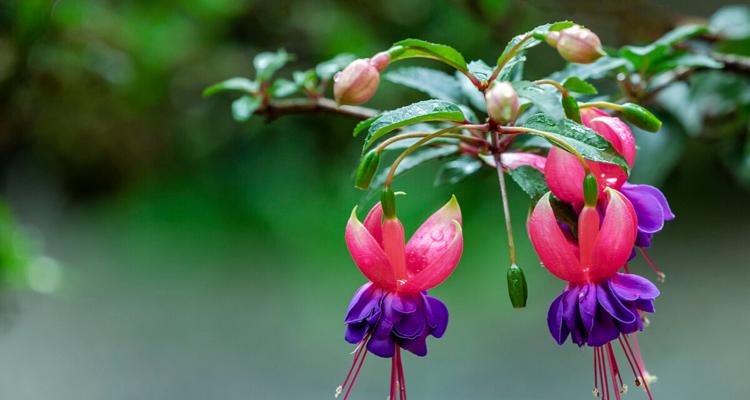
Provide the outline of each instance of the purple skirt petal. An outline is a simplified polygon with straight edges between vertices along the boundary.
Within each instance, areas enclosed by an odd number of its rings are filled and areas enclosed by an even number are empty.
[[[552,336],[558,344],[563,344],[570,335],[573,342],[579,345],[600,346],[609,342],[622,334],[634,332],[643,328],[640,312],[654,312],[653,301],[659,294],[658,289],[646,279],[632,274],[618,274],[614,277],[595,283],[571,284],[551,303],[548,313],[548,326]]]
[[[638,234],[636,240],[636,245],[640,247],[650,247],[653,235],[663,229],[665,221],[669,221],[675,218],[663,193],[655,187],[648,185],[639,185],[626,183],[622,186],[621,191],[630,201],[636,213],[638,222]]]

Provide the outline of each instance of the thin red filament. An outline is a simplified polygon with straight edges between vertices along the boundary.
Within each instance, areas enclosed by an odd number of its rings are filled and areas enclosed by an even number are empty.
[[[663,282],[665,278],[666,275],[660,270],[656,264],[652,259],[646,252],[643,247],[638,247],[639,250],[641,254],[646,260],[657,276],[657,280],[661,282]]]
[[[635,364],[635,366],[638,372],[638,376],[640,377],[640,382],[642,382],[650,400],[653,400],[650,390],[647,383],[645,379],[645,374],[643,369],[636,359],[636,356],[631,347],[626,335],[621,335],[624,340],[628,351],[629,351],[632,358]]]

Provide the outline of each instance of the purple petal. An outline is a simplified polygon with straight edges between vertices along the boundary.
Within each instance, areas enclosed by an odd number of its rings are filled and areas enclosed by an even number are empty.
[[[563,315],[563,321],[567,327],[571,332],[571,340],[580,346],[585,343],[586,333],[579,314],[579,305],[578,301],[579,291],[579,286],[574,286],[563,293],[562,303]]]
[[[666,216],[665,211],[659,198],[664,196],[655,188],[648,185],[635,185],[626,183],[622,188],[622,193],[630,200],[637,215],[639,231],[647,233],[654,233],[660,231],[663,227]]]
[[[377,328],[368,342],[367,349],[374,354],[384,358],[389,358],[393,356],[395,348],[395,341],[391,334],[393,324],[389,321],[385,319],[381,319],[377,326]]]
[[[427,325],[425,319],[425,315],[421,312],[414,312],[403,315],[399,321],[394,325],[393,334],[402,339],[413,339],[424,334],[427,329]]]
[[[635,274],[627,274],[619,273],[609,281],[613,292],[620,298],[627,301],[633,301],[639,299],[643,299],[652,300],[659,296],[660,292],[656,286],[647,279]]]
[[[381,290],[370,281],[359,288],[355,293],[348,307],[345,319],[345,323],[351,323],[363,321],[378,311],[383,294],[383,291]]]
[[[649,300],[639,299],[634,302],[634,307],[638,310],[644,311],[646,312],[653,313],[655,312],[655,308],[653,302],[653,300]]]
[[[566,325],[563,322],[563,308],[561,305],[565,292],[564,292],[552,301],[550,306],[547,319],[550,332],[553,337],[559,345],[563,344],[567,338],[570,332]]]
[[[364,322],[356,323],[347,324],[345,332],[345,340],[349,343],[353,344],[357,344],[361,342],[364,338],[367,332],[368,324]]]
[[[426,339],[426,335],[423,335],[411,340],[405,340],[401,343],[401,347],[417,356],[422,357],[426,356],[427,352]]]
[[[596,292],[596,286],[592,282],[581,287],[579,291],[579,312],[585,329],[588,334],[592,329],[593,328],[597,305]]]
[[[618,337],[621,332],[615,323],[613,318],[607,312],[598,312],[587,342],[588,345],[594,347],[603,345]]]
[[[424,302],[427,322],[432,330],[431,334],[436,338],[441,338],[446,331],[449,318],[448,310],[444,303],[438,299],[430,296],[424,295]]]
[[[610,315],[620,322],[627,324],[634,322],[637,317],[622,303],[618,297],[613,294],[609,287],[611,281],[607,280],[599,283],[596,288],[596,295],[599,305]]]
[[[418,302],[422,299],[419,299],[420,295],[417,295],[405,293],[394,293],[392,297],[392,301],[391,306],[394,310],[402,314],[414,313],[417,309]]]

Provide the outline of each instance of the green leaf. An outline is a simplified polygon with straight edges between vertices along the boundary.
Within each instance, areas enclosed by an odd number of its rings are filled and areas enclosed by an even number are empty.
[[[247,121],[260,106],[261,104],[261,98],[253,96],[245,95],[236,100],[232,104],[232,112],[233,116],[236,121],[241,122]]]
[[[672,46],[678,43],[691,38],[708,33],[709,31],[708,27],[704,25],[692,24],[687,24],[678,27],[665,34],[654,42],[654,44]]]
[[[549,191],[544,175],[541,171],[531,166],[525,165],[512,169],[507,169],[507,171],[510,176],[532,200],[536,201]]]
[[[676,54],[671,57],[666,57],[660,60],[649,69],[650,72],[655,74],[661,72],[670,71],[676,68],[683,67],[713,69],[719,69],[723,67],[723,63],[720,62],[705,54],[698,54],[684,53],[682,54]]]
[[[379,115],[377,115],[364,120],[359,122],[355,127],[353,131],[353,137],[357,137],[359,134],[368,129],[369,129],[372,124],[375,120],[379,118]]]
[[[500,57],[498,58],[497,65],[503,62],[509,55],[514,48],[516,48],[515,52],[512,56],[520,56],[528,49],[542,43],[547,32],[554,31],[558,31],[572,26],[575,24],[570,21],[561,21],[557,22],[541,25],[523,34],[516,36],[509,41]]]
[[[463,156],[452,161],[445,163],[438,172],[435,179],[435,185],[448,184],[455,184],[475,173],[481,168],[483,163],[475,158],[467,156]]]
[[[624,67],[628,63],[625,59],[617,57],[603,56],[596,61],[590,64],[570,64],[564,69],[549,76],[549,79],[560,81],[571,76],[576,76],[582,79],[599,79],[603,78],[613,71],[616,71]]]
[[[456,70],[455,76],[459,83],[463,96],[467,99],[469,104],[482,112],[486,112],[486,106],[484,96],[465,75],[464,75]]]
[[[567,90],[577,93],[590,95],[594,95],[598,93],[597,89],[591,84],[580,78],[576,76],[570,76],[563,81],[562,84]]]
[[[215,84],[208,87],[203,91],[203,96],[208,96],[225,91],[239,91],[247,93],[257,92],[259,86],[257,83],[249,79],[241,77],[236,77]]]
[[[444,72],[428,68],[420,67],[407,67],[389,71],[384,74],[384,78],[391,82],[403,85],[421,91],[434,98],[450,101],[456,103],[461,103],[463,99],[460,84],[454,77]]]
[[[526,55],[520,55],[512,58],[505,64],[497,76],[496,80],[503,81],[516,81],[522,79],[523,73],[523,69],[526,59]]]
[[[711,18],[709,25],[714,33],[724,38],[732,40],[742,40],[750,37],[750,7],[741,5],[731,5],[720,8]]]
[[[482,60],[473,60],[468,65],[468,69],[469,73],[475,77],[480,81],[485,81],[489,79],[493,72],[492,68]]]
[[[261,52],[254,58],[253,63],[256,73],[257,81],[266,81],[270,79],[276,71],[283,67],[287,63],[293,59],[293,56],[285,51],[284,49],[281,49],[276,52]]]
[[[663,57],[667,56],[670,52],[675,44],[691,38],[708,32],[708,27],[701,25],[688,24],[678,27],[669,32],[649,45],[641,46],[625,46],[619,52],[620,56],[628,60],[632,63],[634,69],[640,71],[650,71],[650,66]]]
[[[316,71],[312,69],[305,71],[294,71],[292,76],[294,81],[298,88],[302,89],[311,90],[315,90],[317,85],[317,78]]]
[[[462,54],[455,49],[446,45],[433,43],[418,39],[406,39],[395,43],[389,51],[391,58],[391,62],[408,58],[419,57],[440,60],[450,65],[459,70],[466,71],[467,67],[466,62]]]
[[[427,162],[455,154],[458,150],[458,146],[441,146],[437,147],[426,147],[416,151],[403,159],[396,169],[394,176],[398,176],[415,168]],[[370,186],[373,191],[375,191],[383,187],[389,173],[391,167],[390,165],[382,170],[383,171],[376,176]]]
[[[419,122],[432,121],[448,121],[463,122],[465,117],[461,110],[456,104],[441,100],[428,100],[415,103],[393,110],[384,112],[378,116],[370,124],[368,131],[368,135],[365,140],[364,149],[366,149],[379,138],[388,133],[405,126]],[[354,132],[358,133],[359,124]]]
[[[344,53],[338,55],[331,59],[323,62],[319,64],[315,67],[315,71],[318,77],[322,80],[330,80],[336,73],[344,68],[349,64],[357,58],[352,54]]]
[[[565,149],[564,143],[578,151],[585,158],[592,161],[609,163],[621,166],[627,172],[629,172],[629,166],[626,161],[605,138],[589,128],[567,119],[558,122],[548,116],[541,114],[537,114],[530,117],[524,124],[525,127],[533,129],[547,133],[545,134],[531,133],[543,137],[556,146]]]
[[[286,79],[278,79],[273,82],[270,88],[270,92],[273,97],[279,98],[286,97],[293,94],[297,92],[300,87],[295,83]]]
[[[517,81],[511,83],[520,98],[528,100],[542,112],[556,120],[562,120],[564,116],[558,91],[554,89],[540,86],[528,81]]]

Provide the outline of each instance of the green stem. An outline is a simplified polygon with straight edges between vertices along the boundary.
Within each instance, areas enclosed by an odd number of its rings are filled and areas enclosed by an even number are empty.
[[[381,152],[385,150],[387,146],[399,141],[407,139],[418,138],[423,138],[432,134],[425,132],[415,132],[413,133],[407,133],[395,136],[388,139],[379,144],[375,149],[377,152]],[[447,133],[442,135],[442,137],[452,138],[482,145],[483,144],[487,144],[485,140],[473,136],[469,136],[458,134]]]
[[[542,80],[537,80],[532,83],[539,85],[545,84],[553,86],[564,96],[568,96],[569,94],[567,90],[558,82],[550,79],[540,79]]]
[[[393,179],[398,165],[410,154],[424,144],[433,139],[455,130],[468,129],[480,129],[485,130],[488,128],[487,124],[479,125],[473,125],[468,124],[464,125],[459,125],[448,127],[425,136],[421,139],[404,150],[393,163],[390,169],[385,182],[385,188],[390,188]]]
[[[533,37],[532,34],[528,34],[523,38],[510,49],[503,58],[494,69],[493,73],[487,82],[493,82],[497,77],[502,69],[507,63],[515,54],[523,43],[524,43],[528,40]]]
[[[506,185],[501,157],[501,152],[495,151],[494,156],[500,189],[506,229],[508,241],[509,254],[511,265],[516,265],[516,254],[509,205]],[[499,136],[498,132],[493,132],[492,141],[495,148],[499,148]]]

